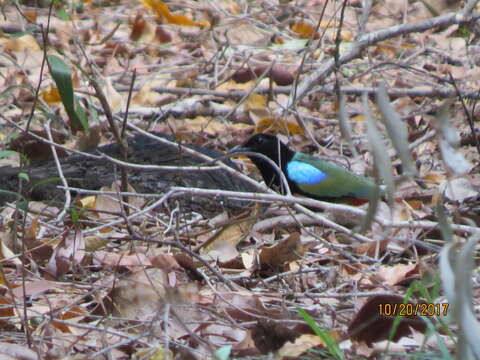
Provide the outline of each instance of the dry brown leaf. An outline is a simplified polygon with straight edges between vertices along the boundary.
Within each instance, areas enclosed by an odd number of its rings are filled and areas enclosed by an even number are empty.
[[[9,143],[9,149],[16,151],[23,154],[32,161],[37,162],[44,161],[52,159],[51,146],[47,143],[37,139],[29,134],[22,134]],[[55,143],[64,144],[66,139],[65,134],[59,131],[52,130],[52,138]],[[31,129],[29,132],[48,140],[48,136],[45,130],[41,130]],[[57,147],[56,152],[59,157],[65,157],[68,153],[64,150]]]
[[[420,270],[420,265],[412,263],[410,264],[399,264],[392,266],[383,265],[378,269],[377,275],[381,277],[388,285],[396,285],[401,282],[415,274],[419,274]]]
[[[113,86],[111,78],[107,78],[105,79],[104,88],[104,93],[112,112],[115,113],[125,109],[125,104],[126,102],[124,98]]]
[[[122,211],[120,202],[116,200],[121,196],[109,195],[97,195],[95,202],[95,208],[94,206],[95,213],[100,219],[107,220],[111,220],[117,217]],[[143,198],[139,197],[129,196],[128,198],[128,202],[132,207],[137,208],[142,208],[145,202]],[[110,186],[102,187],[100,191],[116,192],[120,192],[120,187],[119,182],[115,182]],[[127,192],[133,193],[137,192],[129,183],[127,187]]]
[[[57,315],[58,320],[71,321],[75,319],[77,321],[84,318],[88,313],[86,310],[79,306],[72,306],[67,310]],[[64,333],[73,333],[70,326],[64,323],[53,320],[50,324],[55,327],[59,330]]]
[[[311,24],[304,21],[299,21],[290,25],[290,29],[295,33],[301,38],[306,39],[319,39],[320,36],[319,36],[318,32],[315,32],[315,28],[316,27]]]
[[[246,249],[248,250],[242,252],[241,255],[242,263],[245,269],[251,271],[255,270],[258,266],[258,253],[256,249]]]
[[[14,304],[12,302],[10,298],[4,296],[0,296],[0,322],[3,321],[2,317],[11,317],[15,316],[14,308]],[[0,271],[0,277],[2,273],[2,272],[1,268]],[[5,284],[0,284],[3,285]]]
[[[365,254],[370,257],[374,258],[377,255],[381,257],[385,252],[387,248],[389,241],[389,239],[385,239],[378,242],[366,242],[359,245],[355,248],[355,253],[360,254]]]
[[[151,266],[151,262],[145,254],[137,252],[128,251],[115,253],[110,251],[96,251],[94,254],[94,259],[95,263],[109,268],[114,268],[123,267],[135,271],[139,268],[143,268]]]
[[[39,280],[29,281],[26,285],[24,290],[23,286],[17,286],[12,290],[12,294],[18,299],[22,299],[26,297],[35,297],[39,295],[49,291],[53,291],[57,288],[61,288],[62,284],[42,279]]]
[[[448,181],[444,181],[441,185],[440,183],[439,191],[445,195],[445,197],[452,201],[457,201],[461,203],[465,201],[468,198],[476,196],[479,194],[479,189],[474,188],[473,184],[469,180],[465,178],[458,178]]]
[[[262,267],[271,267],[275,268],[282,267],[286,263],[294,261],[300,259],[305,253],[306,249],[301,242],[300,233],[293,233],[285,239],[278,242],[273,246],[261,249],[259,256],[259,260]]]
[[[257,94],[254,93],[249,95],[245,103],[245,111],[256,110],[266,110],[267,108],[267,99],[265,95]]]
[[[294,341],[298,334],[284,325],[270,320],[260,319],[255,327],[251,330],[251,336],[256,346],[262,354],[267,354],[279,350],[287,341]]]
[[[193,119],[186,119],[176,120],[171,122],[175,128],[175,132],[176,136],[180,138],[180,140],[188,140],[182,136],[189,135],[191,138],[191,134],[204,133],[211,135],[216,136],[227,131],[227,123],[220,120],[202,116],[198,116]]]
[[[139,40],[143,33],[145,29],[146,24],[146,20],[144,18],[143,14],[139,12],[136,16],[135,18],[130,25],[131,25],[131,27],[130,40],[135,41]]]
[[[183,15],[179,14],[172,14],[167,5],[163,1],[159,0],[141,0],[139,1],[152,11],[158,18],[162,19],[167,23],[185,26],[205,27],[209,27],[211,25],[206,21],[202,21],[200,22],[194,21]]]
[[[4,39],[0,42],[3,46],[4,51],[19,52],[36,52],[41,50],[41,49],[36,40],[35,37],[29,34],[27,34],[17,38]]]
[[[110,295],[115,307],[115,313],[120,316],[127,318],[145,320],[158,312],[160,304],[165,303],[167,296],[167,292],[166,287],[168,283],[167,274],[163,271],[159,269],[148,269],[138,271],[118,281],[115,286]]]
[[[236,246],[241,241],[248,235],[254,223],[254,218],[250,216],[245,219],[226,225],[204,244],[200,250],[201,254],[206,255],[223,263],[232,260],[238,256],[238,252]]]
[[[93,235],[89,236],[85,236],[85,250],[88,252],[92,252],[100,249],[106,246],[111,241],[109,237],[107,237],[99,235]]]
[[[288,120],[270,117],[266,117],[256,121],[255,128],[255,133],[260,133],[269,132],[289,134],[304,134],[303,128],[299,126],[297,122],[293,120]]]
[[[74,148],[78,150],[83,152],[87,152],[92,151],[96,149],[100,143],[101,137],[101,125],[94,125],[89,127],[89,131],[85,133],[82,132],[79,138],[75,141]]]
[[[150,45],[147,50],[149,55],[152,56],[156,56],[157,52],[157,51],[156,47],[160,44],[159,39],[157,36],[157,29],[158,27],[154,24],[147,22],[144,26],[141,33],[139,35],[137,42],[141,43],[148,44]]]
[[[12,243],[12,239],[13,233],[0,231],[0,259],[1,263],[5,265],[9,263],[12,263],[18,266],[22,266],[22,262],[20,260],[12,251],[7,245],[7,243]],[[6,281],[1,272],[3,267],[0,267],[0,285],[5,285]]]
[[[170,286],[169,274],[162,270],[154,268],[150,268],[133,273],[117,281],[113,290],[110,295],[115,306],[115,312],[120,316],[133,319],[145,320],[159,313],[162,305],[169,303],[175,306],[186,304],[191,308],[193,304],[201,301],[206,302],[206,298],[199,294],[199,287],[194,283],[189,283],[178,285],[174,287]],[[184,313],[189,314],[186,310],[182,308]]]
[[[179,270],[182,269],[182,268],[177,261],[175,256],[174,256],[170,254],[160,254],[156,255],[150,259],[152,266],[163,270],[167,272],[175,270]]]
[[[345,263],[341,263],[340,266],[345,275],[351,277],[351,275],[352,275],[356,274],[361,276],[364,271],[365,271],[366,265],[358,263],[356,264]]]
[[[132,104],[147,106],[159,106],[167,104],[172,102],[176,100],[176,97],[174,95],[166,94],[162,94],[152,89],[156,86],[165,86],[164,81],[156,80],[151,80],[144,83],[140,90],[133,95],[132,100]]]
[[[72,266],[79,266],[85,255],[85,247],[84,238],[82,232],[77,230],[65,232],[61,242],[54,248],[53,253],[46,267],[47,272],[56,278],[63,276],[67,272],[72,269]]]
[[[169,350],[165,350],[163,343],[162,345],[159,345],[141,349],[137,350],[136,352],[132,354],[132,358],[137,359],[163,360],[164,359],[171,359],[175,358],[173,352]]]
[[[61,97],[57,87],[53,86],[50,86],[45,89],[43,89],[40,93],[41,98],[48,104],[50,105],[52,104],[61,102]]]
[[[292,357],[296,358],[300,356],[307,351],[317,347],[325,348],[325,344],[319,336],[312,334],[303,334],[292,342],[288,342],[283,345],[278,351],[279,356],[286,357]],[[328,334],[334,339],[339,341],[340,335],[339,331],[333,330]]]
[[[271,34],[257,27],[252,26],[251,22],[247,21],[245,22],[235,22],[230,25],[227,30],[229,42],[233,45],[248,45],[252,46],[255,45],[260,46],[269,44]]]
[[[295,71],[285,66],[281,65],[275,65],[269,70],[270,65],[259,65],[252,68],[248,67],[248,66],[238,70],[232,75],[232,79],[238,83],[246,83],[257,79],[261,77],[262,75],[274,81],[277,85],[282,86],[287,86],[292,84],[295,78]]]
[[[445,174],[444,174],[437,172],[429,172],[423,176],[423,179],[427,188],[437,188],[446,178]]]
[[[222,292],[214,306],[227,312],[229,316],[230,316],[238,321],[254,321],[258,320],[258,316],[262,316],[275,319],[282,318],[284,315],[283,311],[275,307],[267,306],[269,299],[267,296],[261,295],[244,290],[233,292]],[[277,295],[271,293],[270,297],[276,301],[278,301]]]
[[[0,342],[0,357],[5,360],[39,360],[38,353],[27,347],[17,344],[5,342]]]

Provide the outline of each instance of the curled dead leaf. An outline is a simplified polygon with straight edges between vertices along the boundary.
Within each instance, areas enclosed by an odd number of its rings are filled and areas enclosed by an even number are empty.
[[[251,335],[256,347],[258,348],[261,353],[266,354],[277,351],[279,349],[288,341],[293,342],[298,335],[296,332],[288,328],[284,325],[270,320],[260,319],[252,330]]]
[[[233,222],[225,226],[211,238],[201,247],[200,252],[204,255],[214,258],[223,263],[232,260],[238,256],[238,252],[236,246],[241,241],[248,235],[255,221],[254,217],[250,216],[245,219]]]
[[[143,14],[139,13],[138,13],[132,23],[131,26],[130,40],[135,41],[139,40],[141,35],[143,34],[146,24],[146,22],[143,16]]]
[[[265,117],[255,122],[255,133],[260,133],[269,132],[291,134],[304,134],[303,128],[299,126],[296,120],[287,120],[278,118],[270,117]]]
[[[264,248],[260,251],[259,258],[260,263],[262,267],[266,267],[275,268],[282,267],[286,263],[294,261],[300,259],[305,253],[306,249],[301,242],[299,233],[293,233],[287,238],[281,241],[270,247]]]
[[[282,65],[274,65],[271,70],[267,72],[266,76],[272,79],[277,85],[282,86],[287,86],[292,84],[295,78],[295,72],[288,68]],[[235,72],[232,76],[233,80],[238,83],[245,83],[252,80],[256,79],[266,72],[269,66],[269,65],[260,65],[252,68],[250,67],[240,69]]]
[[[300,38],[305,39],[315,39],[315,40],[320,38],[319,34],[315,30],[315,26],[307,22],[303,21],[297,21],[290,25],[290,29],[300,37]]]
[[[141,0],[139,1],[152,11],[157,17],[161,19],[167,23],[185,26],[204,27],[208,27],[211,25],[206,21],[199,21],[201,22],[194,21],[184,15],[171,13],[167,5],[163,1],[159,0]]]

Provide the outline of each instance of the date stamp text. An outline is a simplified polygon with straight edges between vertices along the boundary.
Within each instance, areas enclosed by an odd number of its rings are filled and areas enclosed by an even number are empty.
[[[407,303],[403,304],[391,303],[383,303],[378,305],[379,307],[379,315],[384,316],[446,316],[448,312],[449,304],[447,303],[423,303],[417,304]]]

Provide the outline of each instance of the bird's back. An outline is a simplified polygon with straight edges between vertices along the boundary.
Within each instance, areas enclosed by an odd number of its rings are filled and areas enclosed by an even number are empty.
[[[297,188],[305,195],[321,199],[330,199],[355,198],[368,200],[375,193],[375,183],[368,178],[353,173],[339,166],[321,159],[302,153],[297,153],[292,160],[290,169],[289,178],[294,181]],[[293,170],[297,164],[307,164],[304,168],[304,174],[299,173],[295,174]],[[308,175],[310,170],[310,177]]]

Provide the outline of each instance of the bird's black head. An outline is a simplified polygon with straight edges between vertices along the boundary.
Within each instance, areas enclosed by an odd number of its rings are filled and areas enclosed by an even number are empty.
[[[286,165],[291,160],[295,153],[295,152],[290,149],[275,136],[266,134],[256,134],[246,141],[243,145],[233,148],[230,152],[254,152],[262,154],[269,158],[279,166],[284,173],[286,172]],[[269,163],[259,157],[249,156],[261,173],[266,184],[270,186],[280,186],[280,182],[276,172]]]

